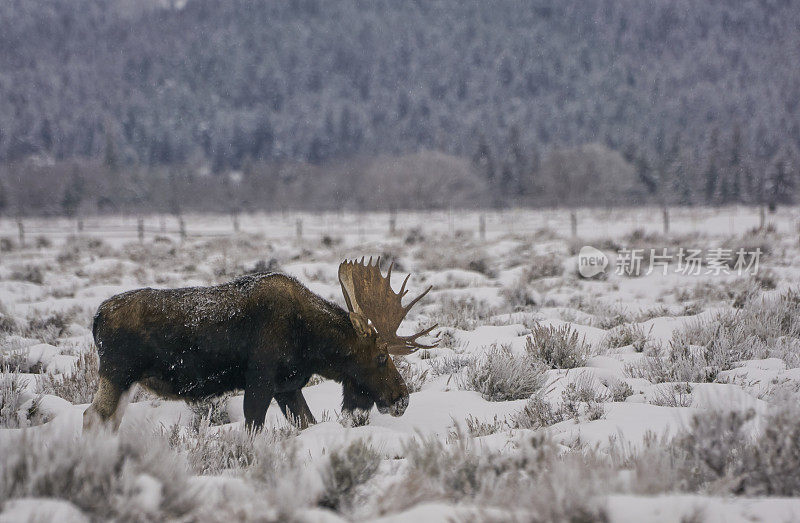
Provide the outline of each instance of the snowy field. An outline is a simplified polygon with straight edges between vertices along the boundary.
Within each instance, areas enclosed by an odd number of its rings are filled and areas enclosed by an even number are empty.
[[[0,220],[0,522],[58,520],[295,521],[798,521],[800,512],[800,212],[788,208],[767,216],[767,227],[758,231],[759,215],[753,208],[672,209],[669,234],[663,234],[660,209],[580,210],[577,239],[572,239],[567,211],[399,213],[391,234],[389,214],[286,214],[241,216],[238,234],[227,216],[185,216],[187,237],[182,241],[174,218],[146,217],[140,243],[135,218],[86,218],[79,233],[74,220],[26,220],[23,246],[16,221]],[[301,431],[287,424],[275,403],[268,409],[266,430],[253,438],[244,432],[241,392],[195,404],[159,399],[140,389],[133,394],[118,434],[81,434],[82,414],[95,391],[97,358],[91,335],[91,319],[100,302],[115,294],[139,287],[175,287],[216,284],[250,272],[277,270],[295,276],[315,293],[344,306],[337,275],[339,261],[364,255],[395,261],[396,290],[407,272],[412,295],[430,284],[434,290],[415,307],[400,334],[437,322],[440,326],[440,347],[395,360],[412,393],[406,415],[395,418],[372,411],[367,420],[342,418],[340,385],[314,378],[303,392],[319,424]],[[610,259],[606,272],[588,280],[579,275],[577,254],[584,245],[599,249]],[[641,274],[624,274],[621,253],[641,248]],[[702,251],[690,271],[683,256],[694,249]],[[736,253],[746,254],[748,267],[736,266]]]

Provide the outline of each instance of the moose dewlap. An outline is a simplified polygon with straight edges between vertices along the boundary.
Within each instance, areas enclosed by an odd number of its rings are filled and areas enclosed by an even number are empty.
[[[375,404],[381,412],[400,417],[410,401],[408,390],[389,354],[407,354],[425,346],[416,340],[431,331],[434,326],[408,337],[397,336],[396,331],[410,309],[430,288],[403,307],[407,278],[398,294],[390,286],[391,265],[385,277],[380,272],[380,261],[343,261],[339,267],[339,278],[348,311],[316,295],[292,277],[277,273],[249,275],[218,286],[175,289],[140,289],[116,295],[101,304],[94,318],[93,333],[100,360],[100,384],[93,402],[84,415],[84,428],[110,422],[117,428],[122,416],[121,396],[137,383],[164,397],[196,400],[238,389],[244,389],[244,416],[248,428],[260,428],[273,396],[286,416],[304,427],[315,422],[301,389],[315,373],[343,384],[343,411],[368,410]]]

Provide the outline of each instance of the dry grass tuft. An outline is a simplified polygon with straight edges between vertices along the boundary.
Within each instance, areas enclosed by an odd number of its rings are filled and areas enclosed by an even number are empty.
[[[532,334],[526,338],[526,349],[529,354],[541,360],[553,369],[569,369],[584,366],[591,352],[591,348],[570,325],[564,325],[560,327],[546,326],[537,324],[532,327]]]
[[[51,394],[67,400],[74,404],[91,403],[99,384],[99,360],[96,348],[92,345],[90,349],[80,353],[72,374],[63,375],[43,374],[38,382],[38,391],[42,394]]]

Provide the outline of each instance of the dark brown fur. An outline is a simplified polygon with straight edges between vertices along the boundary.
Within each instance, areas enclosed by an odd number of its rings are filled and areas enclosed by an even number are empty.
[[[267,409],[274,396],[287,418],[290,414],[304,426],[315,421],[300,391],[314,373],[343,383],[343,410],[370,409],[375,402],[381,411],[401,416],[408,403],[408,390],[391,359],[373,332],[357,331],[347,311],[317,296],[296,280],[281,274],[262,274],[243,277],[218,286],[175,289],[141,289],[117,295],[101,304],[94,319],[93,334],[99,352],[101,385],[94,402],[85,415],[85,426],[91,426],[95,420],[119,422],[118,405],[121,395],[137,382],[163,396],[195,400],[237,389],[244,389],[244,412],[247,426],[257,428],[263,424]]]

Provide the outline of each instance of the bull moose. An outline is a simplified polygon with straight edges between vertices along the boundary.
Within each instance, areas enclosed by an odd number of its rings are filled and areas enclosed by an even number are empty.
[[[431,332],[435,325],[409,336],[398,336],[396,331],[412,306],[430,291],[430,287],[403,307],[407,275],[398,294],[390,286],[391,264],[386,277],[381,274],[380,260],[356,261],[346,260],[339,265],[338,276],[348,311],[316,295],[295,279],[279,273],[247,275],[217,286],[170,289],[138,289],[113,296],[101,304],[94,318],[93,335],[99,354],[99,386],[92,403],[84,415],[84,428],[111,421],[118,428],[124,408],[120,399],[136,382],[160,396],[194,401],[238,389],[244,389],[243,409],[247,428],[260,429],[273,396],[286,417],[305,427],[316,422],[301,392],[313,373],[343,384],[343,413],[377,406],[380,412],[400,417],[408,407],[409,391],[390,357],[436,346],[420,344],[416,339]]]

